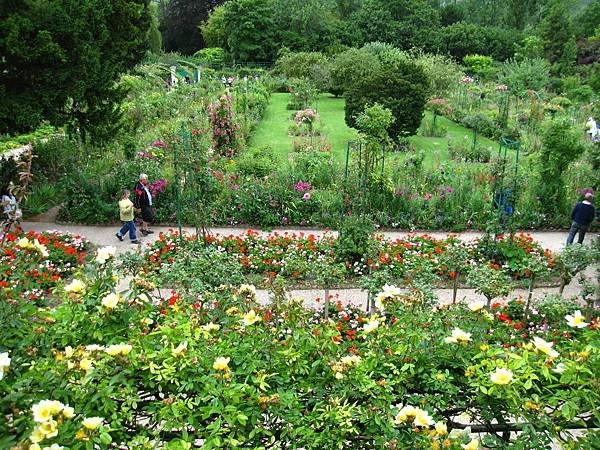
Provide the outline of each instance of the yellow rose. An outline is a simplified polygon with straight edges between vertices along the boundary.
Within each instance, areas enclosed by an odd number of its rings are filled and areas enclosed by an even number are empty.
[[[77,279],[73,279],[71,283],[64,288],[66,292],[77,294],[79,294],[83,293],[85,289],[85,285],[81,280]]]
[[[85,358],[80,361],[79,366],[81,369],[89,373],[93,368],[93,361],[87,358]]]
[[[119,304],[121,300],[120,296],[114,293],[110,293],[103,298],[101,302],[103,306],[107,309],[113,309]]]
[[[261,320],[259,315],[257,315],[253,309],[247,313],[243,316],[242,321],[245,326],[253,325],[255,323]]]
[[[99,417],[92,417],[88,418],[84,418],[82,422],[83,427],[89,430],[94,430],[101,426],[103,422],[103,418]]]
[[[477,450],[479,447],[479,442],[477,439],[473,439],[472,441],[467,444],[461,444],[461,447],[465,450]]]
[[[216,370],[224,371],[228,371],[230,370],[228,364],[230,362],[230,358],[228,357],[217,357],[214,362],[212,367]]]
[[[52,419],[54,415],[55,415],[62,411],[63,405],[61,402],[53,400],[43,400],[32,406],[33,417],[35,422],[41,423]]]
[[[511,370],[502,368],[497,368],[496,371],[490,374],[490,379],[494,384],[505,385],[509,384],[513,379],[513,374]]]
[[[171,350],[172,355],[177,357],[178,356],[182,355],[187,349],[187,341],[186,341],[182,343],[177,347]]]
[[[38,426],[39,432],[45,436],[45,438],[50,438],[54,437],[58,435],[57,422],[51,419],[47,421],[42,423]]]

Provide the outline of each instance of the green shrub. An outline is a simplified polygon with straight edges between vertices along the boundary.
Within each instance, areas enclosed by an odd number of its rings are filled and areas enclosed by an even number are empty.
[[[392,139],[407,135],[414,135],[420,125],[423,115],[429,83],[422,69],[412,62],[400,62],[393,65],[387,66],[376,72],[367,75],[354,81],[346,92],[345,121],[350,127],[356,127],[356,120],[359,114],[363,112],[366,106],[378,103],[391,111],[395,119],[388,131]]]
[[[371,236],[375,229],[371,218],[364,216],[347,216],[342,219],[338,228],[339,236],[335,243],[335,252],[337,261],[351,265],[370,258],[374,255],[373,241]]]
[[[272,173],[275,166],[276,159],[271,148],[269,147],[263,147],[261,148],[253,148],[243,152],[237,161],[236,169],[238,174],[260,178],[264,177]]]
[[[335,56],[330,63],[330,84],[329,91],[336,96],[342,95],[354,81],[374,72],[379,70],[380,66],[379,59],[373,54],[361,49],[350,49]]]

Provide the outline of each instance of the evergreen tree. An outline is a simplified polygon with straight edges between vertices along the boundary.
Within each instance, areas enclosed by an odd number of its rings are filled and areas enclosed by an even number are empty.
[[[152,1],[149,5],[150,9],[151,19],[150,27],[148,31],[148,35],[149,47],[150,51],[156,54],[160,53],[162,46],[162,37],[159,29],[158,10],[158,4]]]
[[[538,34],[544,42],[544,50],[545,56],[554,66],[554,72],[563,73],[569,72],[576,60],[576,49],[574,31],[572,20],[566,0],[553,0],[548,5],[544,14],[543,18],[538,27]]]
[[[205,46],[203,38],[199,28],[201,24],[207,20],[211,11],[226,1],[223,0],[171,0],[165,3],[161,3],[160,30],[162,34],[164,47],[166,51],[173,51],[180,52],[184,54],[192,54]]]
[[[0,133],[13,133],[32,130],[44,119],[56,125],[68,124],[83,137],[105,138],[113,134],[119,123],[119,103],[125,94],[115,86],[119,76],[139,62],[147,50],[147,36],[150,20],[147,0],[5,0],[0,5],[0,107]]]

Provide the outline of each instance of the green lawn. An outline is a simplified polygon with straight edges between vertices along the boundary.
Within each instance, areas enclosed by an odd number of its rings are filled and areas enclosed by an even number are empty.
[[[276,93],[272,96],[263,118],[252,135],[249,144],[252,147],[270,146],[275,154],[281,159],[286,159],[288,154],[292,149],[293,137],[288,135],[288,129],[291,122],[291,118],[295,111],[287,110],[286,107],[289,97],[288,93]],[[344,98],[333,98],[328,94],[321,94],[318,99],[315,106],[321,118],[322,131],[328,138],[332,145],[332,150],[337,161],[341,162],[345,161],[345,154],[348,141],[356,138],[356,130],[348,127],[344,121]]]
[[[285,109],[290,95],[286,93],[276,93],[272,95],[264,116],[251,137],[249,144],[252,147],[270,146],[275,154],[282,160],[286,159],[288,154],[292,149],[293,137],[288,135],[288,131],[293,111]],[[344,117],[344,99],[333,97],[328,94],[321,94],[318,99],[315,106],[321,118],[322,131],[328,138],[332,145],[332,149],[336,161],[342,165],[345,161],[347,142],[356,138],[356,131],[345,124]],[[451,121],[444,117],[438,116],[437,123],[448,128],[446,137],[436,138],[417,135],[410,138],[417,151],[423,150],[426,156],[423,164],[427,167],[436,167],[439,163],[449,160],[447,151],[448,139],[457,140],[466,139],[470,145],[473,141],[473,132],[466,128]],[[498,143],[482,136],[477,136],[478,145],[490,147],[494,156],[498,150]],[[392,159],[402,159],[407,155],[404,153],[393,154]],[[426,112],[423,121],[431,121],[432,117],[430,113]]]

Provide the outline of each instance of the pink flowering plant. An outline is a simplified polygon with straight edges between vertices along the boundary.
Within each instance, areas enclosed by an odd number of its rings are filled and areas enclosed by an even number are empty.
[[[223,95],[216,101],[208,106],[208,113],[212,135],[212,147],[215,153],[224,157],[230,158],[236,154],[239,148],[239,144],[237,134],[239,127],[234,119],[232,97],[229,95]]]

